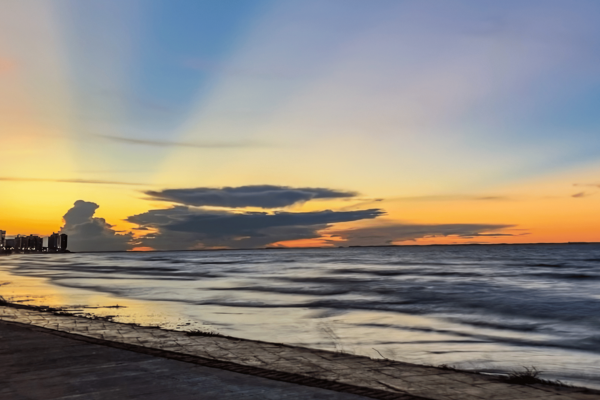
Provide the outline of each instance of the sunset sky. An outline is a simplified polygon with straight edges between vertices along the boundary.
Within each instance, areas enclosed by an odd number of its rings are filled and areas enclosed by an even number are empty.
[[[3,0],[0,5],[0,227],[10,235],[68,232],[72,250],[109,250],[289,246],[600,241],[600,1],[297,0],[257,1],[233,0]]]

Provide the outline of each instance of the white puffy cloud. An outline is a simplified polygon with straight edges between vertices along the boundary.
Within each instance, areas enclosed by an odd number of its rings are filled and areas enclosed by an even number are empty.
[[[114,227],[101,218],[94,217],[95,211],[99,208],[98,204],[81,200],[77,200],[72,208],[63,216],[64,224],[60,232],[68,235],[68,249],[72,251],[121,251],[128,250],[132,248],[131,242],[133,238],[131,233],[121,234],[112,229]]]

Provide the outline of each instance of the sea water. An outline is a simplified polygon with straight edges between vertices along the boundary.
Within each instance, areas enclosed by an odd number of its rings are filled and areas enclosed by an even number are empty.
[[[135,253],[101,253],[13,255],[0,258],[0,293],[6,300],[34,305],[62,306],[78,314],[110,316],[115,320],[182,330],[200,329],[237,337],[290,344],[430,365],[445,365],[493,373],[507,372],[533,366],[542,371],[542,377],[600,389],[600,245],[573,244],[569,245],[540,245],[416,246],[360,248],[203,251]]]

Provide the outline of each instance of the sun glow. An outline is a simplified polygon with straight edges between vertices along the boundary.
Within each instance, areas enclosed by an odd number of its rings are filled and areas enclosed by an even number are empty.
[[[245,231],[236,225],[229,234],[231,243],[212,243],[204,230],[185,248],[217,248],[234,244],[259,246],[276,230],[276,213],[317,213],[329,209],[336,217],[319,215],[311,223],[299,221],[295,233],[265,245],[299,247],[344,246],[349,233],[379,226],[405,236],[381,238],[380,244],[424,244],[600,241],[598,202],[600,198],[597,127],[598,65],[593,57],[600,34],[595,5],[574,5],[569,8],[504,4],[493,11],[476,3],[468,14],[442,5],[432,8],[393,2],[341,10],[334,3],[318,4],[319,14],[308,13],[317,2],[249,4],[233,9],[209,2],[182,2],[176,6],[161,2],[150,8],[143,3],[29,1],[25,0],[0,5],[0,228],[14,233],[48,235],[63,227],[62,216],[80,199],[99,205],[92,218],[103,219],[105,233],[133,235],[133,251],[154,249],[143,238],[169,231],[165,226],[202,230],[199,221],[218,214],[245,214],[234,221],[263,220]],[[248,206],[233,208],[162,201],[147,195],[148,190],[239,187],[256,185],[353,191],[356,196],[302,198],[277,207]],[[160,226],[150,213],[173,208],[187,209]],[[375,220],[345,213],[381,209]],[[142,230],[127,218],[138,215],[148,219]],[[494,21],[510,21],[486,31],[491,13]],[[568,29],[560,29],[552,22],[557,14]],[[408,225],[419,231],[411,236]]]

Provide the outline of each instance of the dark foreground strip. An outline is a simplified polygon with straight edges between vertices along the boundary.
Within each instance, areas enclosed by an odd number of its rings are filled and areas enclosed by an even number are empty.
[[[210,367],[274,380],[335,391],[349,393],[382,400],[432,400],[424,397],[411,395],[405,392],[391,392],[345,384],[286,372],[271,370],[258,367],[246,366],[227,361],[221,361],[169,351],[156,349],[135,345],[88,337],[76,334],[58,331],[46,328],[3,320],[0,322],[24,327],[33,331],[48,333],[58,336],[119,349],[132,351],[138,353]]]

